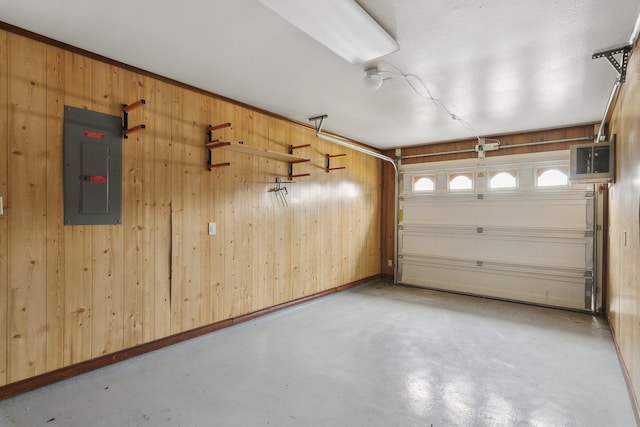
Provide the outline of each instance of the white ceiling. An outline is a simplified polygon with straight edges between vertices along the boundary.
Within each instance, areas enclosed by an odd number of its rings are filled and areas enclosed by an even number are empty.
[[[391,78],[377,91],[366,90],[363,83],[364,70],[369,64],[418,76],[441,102],[483,136],[596,122],[601,120],[616,73],[605,59],[590,59],[594,51],[629,42],[640,8],[640,0],[361,0],[357,1],[400,43],[399,51],[367,64],[349,64],[255,0],[55,0],[0,0],[0,20],[99,54],[304,123],[313,115],[329,114],[323,129],[381,148],[388,148],[472,137],[476,134],[435,107],[433,103],[417,95],[403,78]]]

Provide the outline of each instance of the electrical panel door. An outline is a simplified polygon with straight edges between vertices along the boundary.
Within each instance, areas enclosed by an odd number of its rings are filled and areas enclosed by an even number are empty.
[[[120,117],[72,107],[65,106],[64,125],[64,220],[66,225],[121,224],[122,208],[122,124]]]

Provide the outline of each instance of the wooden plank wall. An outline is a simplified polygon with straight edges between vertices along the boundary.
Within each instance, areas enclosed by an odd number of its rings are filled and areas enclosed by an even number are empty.
[[[625,82],[622,86],[615,106],[610,124],[610,135],[616,137],[616,181],[609,191],[610,220],[609,241],[608,296],[607,306],[610,324],[615,336],[621,358],[633,390],[637,416],[640,422],[640,260],[640,56],[637,45],[630,59]]]
[[[10,32],[0,31],[0,191],[6,210],[0,218],[0,386],[117,351],[275,305],[379,274],[381,161],[316,139],[313,130],[233,103],[90,58]],[[64,104],[120,116],[121,105],[145,98],[148,104],[130,113],[130,125],[145,123],[148,128],[123,141],[123,225],[63,226],[63,128]],[[293,166],[296,173],[311,173],[288,185],[287,207],[273,191],[275,178],[288,176],[288,164],[235,152],[215,152],[216,162],[230,161],[232,166],[207,171],[206,126],[231,121],[234,127],[219,131],[221,139],[286,153],[290,145],[312,144],[298,152],[313,161]],[[348,169],[325,173],[325,154],[347,153],[347,157],[335,159]],[[207,235],[207,222],[217,222],[217,235]]]
[[[0,384],[7,384],[8,332],[8,235],[8,224],[7,215],[0,215],[0,343],[2,347],[0,351]],[[7,77],[7,62],[8,58],[7,49],[7,33],[0,31],[0,196],[5,204],[9,197],[8,174],[8,127],[7,122],[8,118]]]

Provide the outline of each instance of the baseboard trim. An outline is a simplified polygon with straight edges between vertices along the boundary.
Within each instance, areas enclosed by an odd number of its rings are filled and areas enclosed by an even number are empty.
[[[629,397],[636,421],[637,426],[640,426],[640,407],[639,402],[634,390],[632,381],[624,359],[623,358],[616,336],[614,329],[610,327],[616,352],[623,375],[626,384]],[[611,322],[608,323],[611,325]]]
[[[0,387],[0,400],[2,400],[95,370],[113,364],[210,333],[241,323],[296,305],[332,294],[346,290],[365,283],[380,279],[381,275],[375,275],[326,290],[302,297],[270,307],[180,333],[112,353],[45,373],[9,384]]]

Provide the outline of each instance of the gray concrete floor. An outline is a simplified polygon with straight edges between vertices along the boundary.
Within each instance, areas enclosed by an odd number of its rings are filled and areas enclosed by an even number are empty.
[[[635,420],[606,321],[588,315],[378,283],[372,283],[276,313],[0,402],[0,426],[356,426],[635,426]]]

